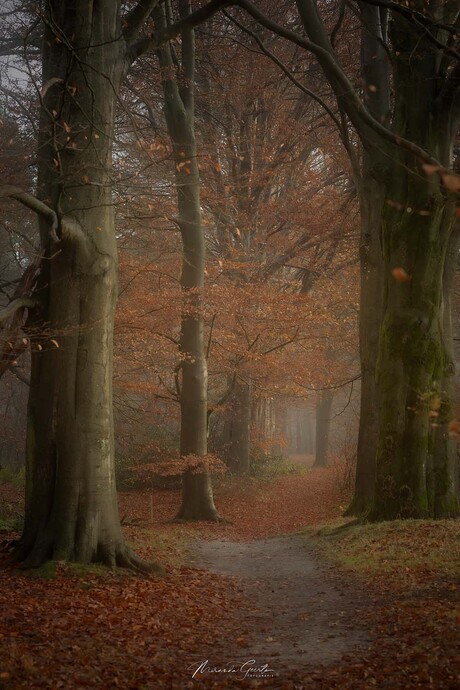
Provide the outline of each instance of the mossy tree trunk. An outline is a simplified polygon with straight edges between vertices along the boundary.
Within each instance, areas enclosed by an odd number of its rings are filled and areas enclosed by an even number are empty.
[[[117,290],[117,260],[111,176],[112,144],[117,93],[128,66],[127,47],[122,31],[119,1],[93,4],[52,0],[44,5],[43,80],[38,156],[39,160],[38,193],[60,218],[56,237],[43,219],[40,230],[43,258],[36,293],[39,305],[31,316],[31,324],[41,330],[41,340],[33,344],[30,395],[28,409],[25,525],[15,556],[27,566],[37,566],[46,559],[71,560],[82,562],[100,561],[111,566],[148,567],[126,548],[121,530],[115,488],[112,401],[112,353],[113,321]]]
[[[383,215],[384,274],[385,285],[384,308],[378,351],[377,379],[381,396],[381,413],[377,463],[377,476],[375,498],[370,515],[374,519],[392,519],[400,517],[452,516],[458,514],[458,499],[452,449],[448,439],[448,424],[452,416],[451,406],[454,371],[451,344],[449,284],[452,243],[456,244],[454,236],[454,204],[439,174],[422,168],[412,155],[400,149],[396,153],[386,188],[387,203]],[[391,26],[391,39],[395,54],[394,81],[395,94],[394,127],[398,134],[418,144],[448,168],[452,163],[452,149],[458,126],[458,110],[448,107],[444,97],[442,66],[422,28],[395,14]]]
[[[432,0],[427,25],[400,7],[390,8],[377,7],[378,22],[366,15],[367,2],[361,3],[363,23],[378,44],[384,44],[390,56],[391,78],[376,74],[375,81],[364,81],[364,94],[387,95],[389,83],[392,88],[391,118],[381,119],[365,99],[360,99],[345,74],[322,21],[316,0],[295,0],[306,33],[311,41],[309,48],[315,54],[337,98],[340,108],[354,126],[374,167],[376,181],[380,184],[384,201],[379,225],[383,252],[382,277],[382,303],[376,365],[378,436],[373,494],[369,472],[369,493],[361,505],[366,508],[370,499],[369,516],[374,519],[455,515],[459,508],[449,449],[439,439],[446,436],[451,406],[452,369],[446,331],[448,301],[442,293],[446,278],[446,257],[451,245],[454,222],[454,204],[445,171],[451,169],[453,145],[458,132],[460,109],[459,65],[451,50],[451,32],[441,25],[457,27],[460,13],[457,0]],[[428,10],[423,0],[414,0],[410,9],[422,13]],[[388,38],[381,30],[388,25]]]
[[[182,504],[177,518],[187,520],[219,520],[214,503],[210,475],[205,466],[205,457],[207,453],[207,365],[204,335],[203,296],[205,261],[205,240],[200,208],[200,184],[194,128],[195,113],[194,98],[195,45],[193,28],[182,31],[181,66],[171,44],[164,46],[159,53],[163,82],[166,121],[174,152],[175,174],[179,216],[178,220],[183,244],[183,254],[181,280],[183,303],[181,320],[180,353],[181,391],[180,395],[181,409],[180,453],[182,457],[193,456],[203,456],[203,465],[198,465],[194,470],[188,469],[183,474]],[[172,20],[172,9],[169,0],[156,12],[157,26],[166,27]],[[190,1],[179,0],[180,15],[184,17],[191,13]]]

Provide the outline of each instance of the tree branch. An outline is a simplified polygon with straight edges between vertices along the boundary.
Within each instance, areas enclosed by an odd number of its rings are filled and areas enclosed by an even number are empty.
[[[125,28],[123,33],[126,41],[129,42],[135,40],[145,22],[146,22],[155,8],[159,4],[160,0],[139,0],[138,4],[125,16],[124,21]]]
[[[48,223],[50,227],[49,232],[51,238],[54,242],[58,242],[57,229],[59,224],[58,217],[55,211],[46,204],[38,199],[34,196],[18,187],[11,185],[4,185],[0,187],[0,198],[11,198],[17,200],[25,206],[32,210],[38,215],[43,217]]]
[[[339,101],[343,106],[362,141],[366,144],[374,143],[371,136],[371,132],[394,145],[402,148],[411,153],[425,163],[436,166],[442,171],[449,172],[440,162],[421,147],[413,142],[395,134],[372,116],[363,103],[339,63],[331,45],[327,34],[316,12],[316,6],[311,6],[304,3],[298,3],[308,17],[303,22],[314,32],[312,25],[316,24],[316,28],[320,35],[318,37],[322,45],[281,26],[266,16],[248,0],[213,0],[190,15],[165,28],[151,37],[138,42],[130,48],[130,56],[133,61],[147,51],[157,50],[166,42],[178,35],[186,27],[194,27],[204,22],[220,10],[230,6],[237,6],[244,10],[264,27],[316,56]]]
[[[242,31],[249,35],[255,40],[262,52],[274,62],[284,73],[291,82],[305,94],[317,102],[326,112],[332,120],[341,134],[342,128],[341,124],[332,111],[322,99],[300,82],[297,79],[283,62],[277,58],[277,56],[268,49],[256,33],[246,27],[224,10],[223,13],[227,17]]]
[[[0,323],[5,321],[12,316],[19,310],[24,308],[31,307],[35,306],[35,302],[31,298],[25,297],[21,297],[12,300],[5,308],[0,311]]]
[[[450,33],[455,36],[458,32],[458,29],[453,25],[440,22],[416,10],[409,6],[400,4],[391,0],[359,0],[362,2],[375,6],[389,9],[389,10],[400,13],[408,19],[414,19],[423,24],[430,25]]]

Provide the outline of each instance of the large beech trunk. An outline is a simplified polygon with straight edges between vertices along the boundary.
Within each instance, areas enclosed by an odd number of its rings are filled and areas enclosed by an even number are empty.
[[[16,552],[17,559],[33,567],[49,558],[83,562],[100,561],[108,565],[147,567],[125,547],[120,525],[115,485],[112,404],[112,350],[113,322],[117,288],[117,259],[110,176],[114,118],[117,93],[125,67],[118,2],[106,2],[93,10],[86,2],[47,2],[48,20],[43,47],[43,103],[40,126],[39,165],[39,194],[55,209],[60,219],[59,242],[52,242],[45,222],[40,226],[43,258],[36,296],[41,301],[31,318],[31,324],[42,329],[41,341],[33,343],[31,383],[28,410],[25,527]]]
[[[376,470],[376,455],[379,432],[379,410],[380,406],[379,393],[376,378],[376,369],[380,326],[382,315],[383,281],[383,259],[380,235],[382,212],[384,204],[384,190],[375,178],[367,155],[365,155],[364,173],[360,186],[361,233],[360,246],[360,297],[359,320],[360,357],[361,369],[360,411],[356,466],[356,474],[353,499],[346,513],[350,515],[362,515],[368,512],[374,499]]]
[[[394,158],[394,165],[386,184],[387,202],[383,215],[383,239],[385,270],[384,310],[378,349],[377,379],[381,396],[376,493],[370,516],[374,519],[392,519],[400,517],[443,517],[456,515],[459,509],[453,446],[448,433],[448,424],[452,417],[453,364],[450,321],[450,297],[452,249],[456,246],[454,215],[454,202],[443,185],[441,176],[423,169],[413,156],[400,150]],[[419,27],[395,16],[391,25],[391,39],[398,57],[394,71],[396,101],[394,119],[395,130],[401,135],[421,145],[447,167],[452,164],[452,146],[457,132],[458,115],[454,109],[446,108],[439,91],[438,64],[429,42]],[[401,280],[401,272],[393,273],[394,269],[404,269],[408,280]]]
[[[400,517],[451,516],[458,512],[458,501],[449,449],[447,424],[450,420],[453,377],[452,359],[444,337],[443,293],[442,288],[446,253],[452,222],[452,213],[442,196],[428,194],[430,216],[416,217],[406,211],[387,211],[386,236],[386,267],[387,277],[384,319],[381,331],[377,374],[382,400],[379,443],[377,457],[377,486],[371,517],[391,519]],[[399,283],[392,277],[392,268],[403,266],[410,276],[407,282]],[[417,183],[418,193],[423,185],[428,192],[429,183]],[[423,200],[423,196],[418,194],[412,203]],[[409,197],[404,207],[412,205]]]
[[[203,464],[185,471],[183,478],[182,504],[177,517],[186,520],[218,520],[219,516],[214,505],[210,475],[205,466],[207,450],[207,366],[204,335],[203,299],[205,260],[205,240],[201,217],[200,196],[200,184],[194,128],[194,64],[195,58],[194,33],[192,29],[185,29],[182,34],[182,65],[179,85],[175,73],[175,65],[170,46],[165,46],[159,53],[163,76],[166,122],[173,147],[180,228],[183,247],[181,282],[183,298],[180,344],[181,398],[181,419],[180,452],[182,458],[203,456]],[[156,14],[158,25],[165,26],[172,14],[170,5],[168,1]],[[191,13],[190,2],[184,0],[179,3],[182,17]]]
[[[369,511],[374,498],[376,474],[376,456],[379,433],[379,412],[380,404],[376,373],[379,334],[382,316],[383,284],[383,256],[381,243],[382,213],[385,202],[385,189],[381,179],[387,169],[389,159],[379,146],[374,146],[367,150],[363,150],[361,170],[355,170],[356,185],[358,190],[361,222],[360,245],[360,286],[359,331],[361,374],[359,431],[358,437],[356,474],[353,498],[346,514],[364,515]],[[390,93],[388,59],[384,46],[387,37],[386,14],[378,8],[361,1],[360,8],[363,25],[361,40],[361,69],[364,86],[364,99],[369,112],[381,123],[388,121],[390,106]],[[367,85],[378,85],[377,89],[368,89]]]

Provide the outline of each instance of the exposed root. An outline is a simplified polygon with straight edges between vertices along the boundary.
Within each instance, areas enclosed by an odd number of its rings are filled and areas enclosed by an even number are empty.
[[[10,554],[14,552],[14,551],[18,546],[20,542],[16,539],[17,540],[4,540],[0,542],[0,551],[4,553],[8,553]]]
[[[39,568],[46,562],[51,560],[60,561],[66,561],[70,563],[80,563],[84,565],[99,564],[114,569],[118,567],[132,570],[139,573],[149,574],[154,573],[163,574],[164,570],[158,562],[147,562],[139,557],[121,542],[117,547],[113,545],[100,544],[96,552],[91,553],[70,549],[66,551],[54,552],[52,543],[43,538],[39,541],[38,537],[34,544],[17,541],[10,550],[13,560],[17,562],[21,569]]]
[[[221,524],[225,524],[230,525],[234,523],[221,516],[217,512],[217,511],[209,513],[207,511],[205,514],[195,513],[190,513],[187,511],[183,511],[181,510],[175,518],[174,518],[169,522],[174,523],[181,524],[189,522],[211,522]]]
[[[117,555],[116,564],[119,567],[127,568],[143,574],[150,574],[154,573],[163,575],[165,571],[161,565],[157,562],[149,562],[142,559],[128,549],[125,549]]]

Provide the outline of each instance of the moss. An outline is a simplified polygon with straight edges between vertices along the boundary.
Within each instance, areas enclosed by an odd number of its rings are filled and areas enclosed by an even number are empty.
[[[7,516],[5,517],[0,517],[0,532],[21,532],[23,527],[23,518],[20,516]]]
[[[57,575],[57,561],[51,560],[45,562],[38,567],[29,569],[25,572],[31,577],[38,578],[44,580],[54,580]]]
[[[0,467],[0,484],[11,484],[17,488],[23,489],[25,485],[25,468],[23,467],[15,471],[10,469],[6,467]]]
[[[112,569],[100,564],[86,564],[71,562],[67,562],[65,565],[65,569],[68,575],[83,579],[89,576],[95,576],[99,578],[105,578],[108,574],[113,572]]]
[[[309,533],[324,550],[328,556],[348,569],[360,572],[364,571],[378,573],[392,572],[398,577],[407,570],[422,571],[429,569],[442,575],[458,575],[458,559],[460,555],[460,541],[458,537],[458,524],[451,520],[434,521],[434,520],[399,520],[380,523],[360,523],[356,521],[340,526],[336,522]]]

